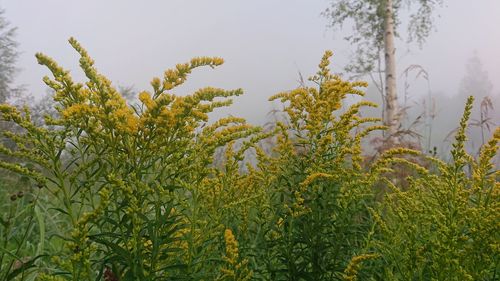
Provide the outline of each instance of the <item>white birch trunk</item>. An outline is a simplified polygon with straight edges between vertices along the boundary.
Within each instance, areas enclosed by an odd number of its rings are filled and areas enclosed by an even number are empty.
[[[396,68],[395,47],[394,40],[395,36],[394,31],[393,8],[393,0],[386,0],[384,28],[384,41],[385,63],[385,109],[383,119],[385,125],[388,126],[388,140],[390,145],[400,144],[399,137],[396,135],[400,125],[400,117],[396,83]]]

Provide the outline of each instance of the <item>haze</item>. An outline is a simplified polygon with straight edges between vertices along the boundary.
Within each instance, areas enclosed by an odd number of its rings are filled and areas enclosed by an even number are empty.
[[[181,93],[207,85],[228,88],[244,88],[245,95],[236,99],[234,105],[224,113],[245,117],[252,123],[262,123],[271,109],[268,97],[278,92],[292,89],[298,85],[299,71],[306,77],[314,73],[324,50],[330,49],[334,51],[333,71],[340,72],[349,59],[351,48],[343,39],[343,31],[327,29],[328,20],[319,14],[327,7],[329,1],[281,0],[244,1],[224,0],[171,0],[167,1],[95,0],[80,1],[48,0],[44,1],[10,0],[0,0],[0,6],[6,11],[5,16],[18,30],[17,38],[21,54],[18,64],[21,70],[17,78],[17,84],[24,84],[32,96],[41,97],[47,90],[41,79],[48,71],[35,63],[35,52],[42,52],[54,58],[62,66],[73,71],[72,75],[78,80],[83,81],[83,75],[78,69],[78,56],[66,41],[71,35],[81,42],[95,60],[97,68],[117,85],[132,86],[137,90],[150,89],[149,82],[153,76],[161,76],[164,70],[195,56],[219,56],[225,58],[225,64],[216,70],[202,69],[193,73]],[[412,64],[421,64],[429,73],[433,92],[452,96],[456,94],[465,70],[466,61],[476,52],[494,85],[493,93],[500,96],[500,32],[499,28],[500,0],[445,0],[446,5],[437,12],[436,23],[437,29],[429,38],[421,51],[417,46],[398,42],[398,72]],[[412,96],[421,96],[427,93],[418,87],[413,87]]]

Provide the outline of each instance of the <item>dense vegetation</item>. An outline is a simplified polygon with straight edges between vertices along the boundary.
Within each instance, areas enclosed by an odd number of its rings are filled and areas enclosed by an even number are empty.
[[[472,97],[468,100],[451,152],[453,159],[448,163],[411,149],[392,147],[371,161],[363,152],[362,142],[373,130],[385,130],[379,119],[360,116],[360,108],[376,106],[366,100],[347,106],[343,102],[348,95],[363,95],[364,82],[348,82],[329,72],[330,51],[323,56],[317,74],[310,78],[311,85],[270,97],[284,104],[283,118],[271,130],[249,125],[242,119],[231,116],[208,123],[208,114],[217,108],[230,105],[230,97],[241,95],[241,89],[229,91],[208,87],[186,96],[173,95],[173,90],[185,82],[192,70],[203,66],[216,67],[224,62],[219,58],[196,58],[165,72],[163,78],[153,78],[151,91],[140,92],[138,105],[129,105],[106,77],[98,73],[86,51],[74,39],[69,42],[80,55],[80,64],[89,81],[84,84],[74,82],[67,72],[46,55],[37,54],[39,63],[48,67],[54,77],[43,80],[55,93],[57,117],[47,116],[44,126],[35,125],[28,110],[4,104],[0,106],[2,120],[16,124],[13,131],[1,131],[6,140],[0,148],[2,155],[0,166],[4,171],[0,235],[0,280],[372,280],[499,280],[500,225],[499,174],[492,161],[497,152],[500,131],[497,127],[492,139],[483,146],[478,157],[474,158],[465,151],[467,124],[473,101]]]

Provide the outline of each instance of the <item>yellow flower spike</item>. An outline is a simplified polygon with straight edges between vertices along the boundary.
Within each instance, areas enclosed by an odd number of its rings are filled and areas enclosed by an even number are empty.
[[[202,66],[209,66],[213,68],[213,67],[217,66],[222,65],[224,61],[222,58],[216,57],[211,58],[209,57],[196,57],[191,60],[190,63],[191,68],[194,68]]]
[[[468,100],[467,100],[462,118],[461,118],[459,127],[455,137],[455,141],[452,145],[453,148],[451,152],[455,165],[454,169],[458,170],[468,161],[472,158],[466,151],[465,148],[465,143],[467,140],[466,130],[467,128],[467,123],[470,117],[474,100],[474,96],[469,96]]]
[[[410,155],[417,156],[421,155],[421,152],[417,150],[405,148],[403,148],[399,147],[401,148],[396,148],[390,149],[384,152],[380,159],[387,159],[395,156],[396,155]]]
[[[328,67],[330,63],[330,59],[333,55],[333,53],[331,50],[327,50],[324,54],[319,65],[320,72],[319,70],[318,75],[319,75],[328,79],[330,70],[329,69]]]
[[[252,271],[247,269],[248,264],[248,260],[244,259],[245,260],[240,261],[239,256],[238,244],[231,229],[226,229],[224,232],[224,238],[226,246],[226,251],[224,259],[227,265],[221,268],[220,271],[223,275],[216,279],[219,280],[250,280],[252,277]]]
[[[231,229],[226,229],[224,233],[224,237],[226,245],[226,261],[231,264],[236,264],[238,260],[239,256],[238,249],[238,243],[235,238]]]
[[[474,162],[472,174],[474,188],[478,191],[485,187],[489,181],[489,185],[494,182],[499,171],[490,173],[495,170],[494,164],[492,160],[495,156],[499,148],[498,142],[500,141],[500,127],[497,127],[494,133],[492,138],[481,148],[478,160],[475,164]]]
[[[82,47],[78,41],[77,41],[72,37],[68,40],[71,45],[80,55],[80,65],[86,76],[90,81],[92,83],[96,83],[99,88],[104,85],[109,86],[110,84],[109,80],[103,77],[98,74],[96,69],[93,67],[94,63],[93,58],[92,60],[86,50]]]
[[[161,89],[162,85],[161,79],[157,77],[156,77],[152,79],[151,83],[150,83],[153,88],[154,92],[154,98],[156,98],[161,94],[163,93],[164,89]]]
[[[377,254],[364,254],[356,256],[352,258],[344,272],[343,280],[348,281],[354,281],[358,280],[357,276],[359,271],[361,267],[361,263],[366,260],[379,258],[377,257],[381,256]]]
[[[36,53],[35,56],[37,59],[38,63],[47,67],[53,74],[55,76],[59,77],[64,76],[65,70],[58,65],[53,59],[41,53]]]
[[[139,93],[139,100],[146,106],[148,110],[150,110],[156,106],[156,104],[151,97],[150,93],[146,92],[147,91],[143,91]]]
[[[68,41],[73,48],[83,57],[87,58],[87,60],[91,67],[94,63],[94,61],[92,60],[87,52],[81,45],[74,37],[70,37]]]
[[[389,159],[389,162],[392,163],[399,163],[404,164],[410,167],[414,170],[421,174],[421,175],[425,175],[429,174],[429,171],[425,168],[418,164],[410,161],[404,158],[392,157],[394,158]]]
[[[330,174],[324,173],[314,173],[310,175],[301,183],[301,186],[307,186],[319,179],[326,179],[330,180],[335,178],[335,176]]]

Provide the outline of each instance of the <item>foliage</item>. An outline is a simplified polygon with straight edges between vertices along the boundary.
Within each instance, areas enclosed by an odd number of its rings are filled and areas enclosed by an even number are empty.
[[[16,72],[15,63],[18,57],[17,46],[18,45],[15,39],[16,28],[10,27],[10,23],[4,18],[4,10],[0,9],[0,103],[4,103],[10,96],[12,91],[11,84],[13,80],[15,72]]]
[[[37,204],[38,199],[40,192],[36,190],[21,190],[11,193],[6,193],[9,189],[7,185],[8,181],[4,179],[0,183],[0,195],[8,200],[1,200],[0,206],[3,211],[0,217],[0,280],[12,280],[16,277],[23,278],[34,272],[35,262],[44,255],[41,254],[43,248],[44,225],[41,219],[41,211]],[[23,183],[17,182],[18,185]]]
[[[43,126],[32,118],[30,110],[0,104],[1,120],[17,124],[22,130],[1,132],[16,145],[0,148],[1,153],[17,161],[0,161],[0,168],[24,176],[25,195],[14,192],[16,201],[5,200],[0,202],[12,211],[2,217],[0,280],[357,280],[445,280],[446,275],[461,281],[467,278],[493,280],[498,269],[498,175],[491,161],[497,150],[498,131],[476,161],[464,152],[465,129],[459,130],[453,152],[455,162],[448,164],[432,158],[429,170],[409,160],[419,152],[401,148],[388,150],[372,163],[365,160],[360,142],[372,131],[382,129],[377,118],[360,117],[361,107],[376,105],[365,101],[343,107],[343,100],[350,95],[363,95],[364,82],[347,82],[328,69],[331,52],[326,52],[320,63],[318,73],[309,79],[312,84],[270,97],[284,103],[283,120],[267,133],[234,116],[208,122],[208,114],[217,108],[231,104],[230,97],[240,95],[241,89],[229,91],[210,87],[203,88],[190,95],[178,96],[173,93],[196,67],[222,65],[221,58],[197,58],[166,71],[162,77],[151,80],[152,91],[140,91],[137,104],[129,106],[107,78],[97,72],[93,61],[75,39],[69,42],[80,55],[80,65],[89,80],[84,84],[74,82],[68,72],[47,56],[37,53],[39,63],[49,68],[53,77],[43,79],[54,91],[56,114],[47,116]],[[402,179],[388,177],[404,165],[413,169],[408,190],[401,189]],[[392,188],[381,201],[375,197],[383,184]],[[268,152],[260,146],[262,140],[275,145]],[[460,127],[465,127],[470,109],[470,101]],[[256,155],[255,161],[249,161],[246,156],[251,152]]]
[[[498,211],[500,207],[498,171],[494,171],[492,160],[496,153],[500,136],[500,128],[497,129],[492,139],[483,147],[477,161],[468,155],[465,148],[467,121],[471,113],[473,98],[469,97],[451,153],[454,160],[450,163],[445,163],[435,159],[431,159],[435,164],[432,170],[421,170],[421,176],[410,178],[410,188],[404,192],[391,184],[393,191],[380,206],[383,217],[378,222],[381,232],[380,239],[374,244],[384,259],[381,270],[382,280],[494,280],[498,279],[500,230]]]
[[[329,7],[323,12],[323,16],[327,17],[330,21],[330,27],[343,27],[343,25],[352,23],[353,34],[345,38],[348,42],[356,46],[356,50],[353,62],[347,67],[347,71],[353,72],[359,74],[364,74],[380,70],[381,51],[384,49],[384,22],[385,6],[386,0],[332,0]],[[405,7],[410,8],[416,5],[416,10],[411,14],[407,26],[407,42],[416,41],[421,47],[434,27],[433,13],[436,7],[443,4],[443,0],[393,0],[393,5],[395,29],[397,31],[401,25],[400,14]],[[396,32],[395,35],[400,37],[400,33]]]
[[[365,246],[365,239],[370,227],[366,206],[371,204],[373,197],[370,191],[376,172],[372,174],[361,169],[361,139],[371,131],[383,128],[379,126],[371,126],[361,130],[360,125],[379,120],[375,118],[362,118],[357,114],[362,106],[375,106],[367,102],[359,102],[340,112],[342,100],[348,95],[363,95],[358,87],[367,85],[361,82],[352,83],[343,81],[338,76],[330,74],[328,66],[331,53],[327,52],[321,61],[318,73],[309,79],[318,87],[303,87],[274,96],[270,99],[288,103],[283,110],[288,118],[288,125],[279,124],[275,156],[269,159],[260,158],[262,174],[272,174],[272,181],[268,180],[269,204],[271,211],[271,217],[262,217],[262,221],[268,224],[269,231],[261,248],[268,249],[265,253],[266,268],[271,280],[330,280],[341,277],[343,271],[350,259]],[[354,128],[359,129],[351,134]]]
[[[0,109],[5,120],[15,122],[25,130],[23,137],[7,132],[3,133],[17,144],[17,150],[2,149],[4,153],[32,164],[33,168],[29,169],[19,164],[1,163],[1,167],[26,175],[53,196],[53,208],[66,217],[67,227],[58,238],[65,242],[56,256],[60,274],[74,280],[92,280],[109,268],[120,278],[154,279],[157,275],[170,276],[167,271],[174,275],[195,277],[203,259],[208,257],[201,247],[207,237],[200,237],[200,228],[205,227],[197,218],[197,186],[208,173],[208,166],[215,148],[235,139],[247,136],[257,130],[236,118],[227,118],[197,131],[200,122],[206,122],[208,113],[216,108],[230,104],[230,100],[218,101],[214,99],[241,94],[241,90],[229,91],[208,87],[186,97],[179,97],[167,92],[184,82],[194,68],[205,66],[215,67],[223,62],[218,58],[196,58],[165,72],[163,80],[156,78],[152,81],[153,93],[141,92],[139,96],[141,103],[138,107],[129,107],[107,79],[97,72],[86,52],[74,39],[69,42],[81,54],[80,64],[89,80],[85,85],[73,82],[68,72],[45,55],[37,54],[39,63],[48,67],[55,79],[43,78],[55,92],[54,98],[60,118],[45,120],[53,129],[33,125],[28,109],[23,112],[4,104]],[[177,253],[186,246],[183,256]],[[178,205],[184,213],[177,212]]]

